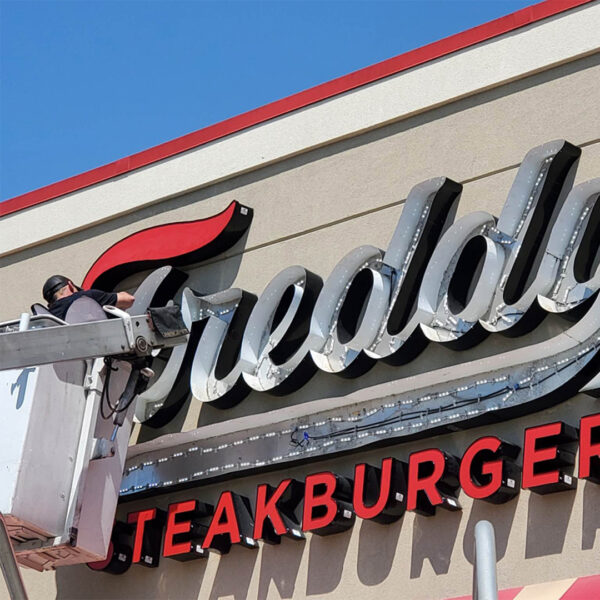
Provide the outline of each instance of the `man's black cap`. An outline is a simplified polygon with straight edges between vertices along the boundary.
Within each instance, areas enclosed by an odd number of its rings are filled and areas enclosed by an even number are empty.
[[[42,294],[47,303],[51,303],[54,295],[56,292],[66,285],[67,285],[70,280],[62,275],[54,275],[48,278],[43,287]]]

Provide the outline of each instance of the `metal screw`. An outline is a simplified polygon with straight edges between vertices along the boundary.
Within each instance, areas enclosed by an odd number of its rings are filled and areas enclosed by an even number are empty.
[[[142,336],[138,336],[135,341],[136,347],[138,351],[143,353],[147,351],[148,347],[148,343],[144,337]]]

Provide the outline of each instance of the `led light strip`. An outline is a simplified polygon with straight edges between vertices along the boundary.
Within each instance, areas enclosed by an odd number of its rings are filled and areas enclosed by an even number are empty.
[[[405,391],[347,405],[341,408],[257,428],[249,436],[247,430],[240,431],[171,448],[167,457],[164,449],[136,457],[127,464],[120,493],[122,497],[129,497],[152,490],[186,486],[212,480],[218,477],[240,475],[274,465],[285,464],[346,451],[374,443],[394,443],[431,429],[455,429],[469,426],[469,421],[509,407],[526,406],[528,401],[540,399],[571,382],[585,368],[591,366],[592,374],[599,369],[597,363],[600,358],[600,336],[597,331],[581,344],[576,344],[571,336],[562,334],[553,339],[524,350],[565,344],[565,337],[571,342],[570,347],[524,364],[517,363],[511,368],[501,368],[474,379],[457,381],[450,389],[443,383],[424,389],[415,399],[413,392]],[[570,331],[584,324],[585,318]]]

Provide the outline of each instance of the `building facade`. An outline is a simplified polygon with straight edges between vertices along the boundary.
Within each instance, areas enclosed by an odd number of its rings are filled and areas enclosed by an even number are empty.
[[[308,476],[331,472],[339,478],[333,499],[344,511],[344,481],[357,480],[357,464],[382,468],[388,457],[407,464],[413,454],[433,448],[460,459],[477,439],[494,437],[522,450],[513,462],[520,467],[526,459],[526,431],[557,422],[579,429],[579,444],[584,444],[582,418],[600,414],[590,363],[584,383],[573,388],[559,363],[558,352],[595,352],[594,343],[581,339],[545,358],[536,354],[577,325],[552,311],[515,335],[503,335],[499,323],[466,342],[466,309],[491,300],[502,273],[523,269],[511,303],[525,314],[537,300],[537,292],[527,306],[519,302],[536,288],[553,232],[562,226],[560,206],[575,207],[577,189],[590,210],[574,214],[583,221],[576,283],[589,282],[591,308],[576,324],[600,311],[594,295],[600,272],[600,203],[595,203],[600,172],[600,3],[573,1],[543,3],[121,161],[0,204],[0,288],[20,291],[3,295],[0,319],[13,318],[40,299],[41,282],[56,271],[82,282],[95,261],[131,235],[155,227],[153,248],[165,241],[165,225],[215,217],[236,201],[248,220],[235,243],[206,259],[177,266],[189,277],[174,295],[179,303],[186,285],[200,297],[235,288],[260,297],[256,306],[267,306],[277,294],[274,277],[296,264],[322,279],[307,310],[336,350],[311,347],[315,373],[274,394],[256,390],[278,385],[288,374],[261,373],[257,365],[276,345],[246,331],[245,352],[256,355],[247,397],[227,409],[193,396],[189,372],[185,394],[162,396],[143,413],[134,429],[117,517],[123,523],[140,512],[194,499],[223,509],[222,525],[229,514],[221,501],[225,492],[250,499],[249,515],[255,518],[257,491],[263,483],[276,488],[287,478],[306,484]],[[513,597],[559,598],[574,586],[597,585],[600,572],[600,485],[567,463],[564,472],[578,481],[546,495],[533,483],[499,504],[474,499],[441,476],[443,497],[431,517],[422,505],[387,524],[342,516],[337,534],[282,537],[280,544],[234,542],[229,552],[183,561],[165,555],[165,524],[157,527],[162,545],[158,565],[133,564],[120,576],[76,566],[43,573],[23,572],[31,598],[387,598],[440,599],[471,594],[474,524],[487,519],[495,526],[499,589],[513,589]],[[401,291],[418,310],[429,310],[427,343],[413,358],[386,365],[369,319],[386,311],[376,306],[376,286],[392,286],[407,262],[393,265],[392,256],[408,257],[398,222],[421,233],[419,198],[440,198],[446,192],[429,244],[416,245],[416,257],[428,257]],[[410,434],[393,428],[416,402],[501,378],[524,381],[519,364],[534,378],[523,406],[500,407],[493,419],[457,407],[455,422],[436,427],[434,410],[425,409],[426,425],[407,424]],[[518,198],[529,190],[534,203],[554,192],[555,212],[528,214]],[[278,301],[288,312],[265,318],[268,339],[287,318],[296,299],[281,295]],[[134,291],[152,269],[145,265],[121,275],[118,287]],[[190,454],[223,437],[226,464]],[[529,243],[530,262],[507,268],[513,241]],[[526,178],[547,158],[557,169],[538,172],[542,184],[554,177],[554,190],[541,191]],[[530,374],[538,363],[566,381],[546,392],[548,381]],[[511,206],[521,206],[525,223],[508,232]],[[309,276],[288,273],[288,286],[307,291]],[[578,442],[565,429],[558,443],[566,455]],[[374,405],[388,420],[362,422]],[[268,444],[272,432],[286,451],[284,459]],[[352,371],[351,364],[367,349],[371,360]],[[472,318],[472,330],[490,315],[484,311]],[[324,433],[312,417],[321,413],[328,422]],[[442,317],[461,314],[454,331]],[[488,251],[467,240],[489,238]],[[355,422],[337,434],[336,418],[351,422]],[[242,531],[244,507],[233,507]],[[523,586],[537,586],[538,596],[526,596]],[[508,393],[516,397],[524,386],[512,383]],[[415,316],[408,306],[402,327]],[[163,257],[178,254],[176,241]],[[313,488],[314,504],[324,488]],[[492,224],[484,212],[501,218]],[[431,186],[419,196],[422,181]],[[163,458],[164,470],[153,470]]]

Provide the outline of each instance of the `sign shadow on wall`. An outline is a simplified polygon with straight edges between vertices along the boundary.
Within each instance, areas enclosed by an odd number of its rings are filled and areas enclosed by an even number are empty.
[[[330,593],[335,590],[341,581],[344,564],[353,529],[330,536],[323,536],[313,535],[310,540],[306,596],[314,595],[318,596]]]
[[[261,559],[258,594],[258,600],[265,600],[269,595],[269,590],[272,582],[280,599],[291,599],[294,595],[297,577],[305,549],[307,544],[282,537],[280,545],[270,545],[264,544],[261,551]]]
[[[415,579],[420,577],[425,559],[428,559],[436,575],[448,573],[452,554],[462,516],[462,511],[451,512],[437,511],[434,519],[416,514],[413,523],[413,531],[410,578]]]
[[[533,558],[562,553],[568,526],[576,495],[574,490],[556,494],[542,495],[530,493],[528,503],[527,532],[525,558]],[[547,526],[552,522],[552,527]]]
[[[387,578],[391,571],[404,518],[391,524],[380,524],[365,520],[361,522],[357,562],[357,572],[360,582],[368,587],[380,584]]]
[[[163,560],[157,568],[143,568],[143,577],[127,576],[122,577],[104,573],[94,572],[84,565],[56,569],[56,600],[105,600],[109,598],[126,598],[130,600],[145,600],[169,598],[186,599],[199,598],[207,567],[208,561],[181,562],[172,560]]]
[[[583,499],[582,539],[581,550],[589,550],[593,549],[596,539],[597,532],[600,528],[600,489],[597,484],[587,481],[584,488]]]
[[[250,584],[254,571],[258,555],[258,551],[250,550],[234,545],[229,555],[221,558],[219,564],[213,583],[211,591],[209,596],[209,600],[216,600],[226,597],[235,600],[246,600]]]

